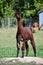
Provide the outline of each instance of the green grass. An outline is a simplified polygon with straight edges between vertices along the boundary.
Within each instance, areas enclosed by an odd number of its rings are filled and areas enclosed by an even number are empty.
[[[16,57],[16,33],[17,29],[15,28],[12,28],[8,29],[0,29],[0,58],[7,57]],[[43,30],[39,30],[41,31],[36,31],[38,32],[33,34],[34,36],[35,41],[37,50],[37,57],[42,57],[43,59]],[[32,47],[29,41],[28,45],[29,43],[29,52],[28,56],[30,57],[31,55],[33,58],[34,55]],[[22,54],[21,49],[19,55],[20,57]]]

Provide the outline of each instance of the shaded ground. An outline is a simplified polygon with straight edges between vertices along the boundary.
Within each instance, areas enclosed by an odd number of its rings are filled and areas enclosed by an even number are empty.
[[[0,58],[0,65],[43,65],[43,58],[33,57],[26,57],[22,58],[18,57],[19,58]]]

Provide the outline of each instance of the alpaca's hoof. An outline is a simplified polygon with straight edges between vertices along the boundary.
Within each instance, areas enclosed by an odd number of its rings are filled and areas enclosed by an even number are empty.
[[[15,56],[18,57],[18,56],[19,55]]]
[[[36,57],[36,54],[33,56]]]
[[[20,57],[23,58],[24,58],[24,56]]]

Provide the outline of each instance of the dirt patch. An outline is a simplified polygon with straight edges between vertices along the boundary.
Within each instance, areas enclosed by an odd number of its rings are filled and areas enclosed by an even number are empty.
[[[2,64],[7,65],[5,64],[9,65],[9,63],[12,64],[19,62],[24,63],[34,63],[39,64],[43,64],[43,58],[33,57],[26,57],[22,58],[18,57],[19,58],[1,58],[0,61],[0,65],[4,65]]]

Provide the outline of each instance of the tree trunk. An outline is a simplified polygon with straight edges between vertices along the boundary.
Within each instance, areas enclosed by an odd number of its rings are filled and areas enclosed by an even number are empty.
[[[4,27],[4,21],[3,17],[1,21],[2,23],[2,30]]]
[[[8,16],[8,30],[10,27],[10,18]]]

